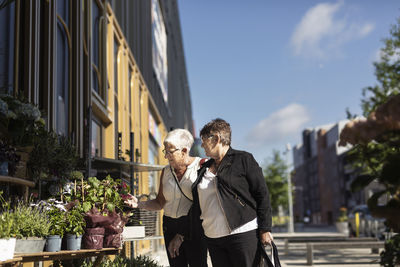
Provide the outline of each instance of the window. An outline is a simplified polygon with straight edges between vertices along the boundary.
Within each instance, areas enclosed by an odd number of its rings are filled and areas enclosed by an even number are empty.
[[[69,21],[69,0],[56,0],[57,20],[56,45],[56,94],[56,129],[57,133],[68,137],[69,107],[69,95],[70,79],[69,81],[70,73],[70,64],[69,60],[70,54],[69,40],[70,36],[68,27]]]
[[[114,116],[115,146],[115,159],[119,159],[120,155],[119,146],[119,134],[118,117],[118,113],[119,109],[118,104],[119,104],[118,99],[118,53],[119,45],[118,41],[114,38]]]
[[[15,2],[13,2],[8,5],[2,9],[0,9],[0,93],[12,94],[14,86],[14,51],[15,43],[14,39],[15,33]]]
[[[133,72],[131,68],[129,66],[128,71],[128,88],[129,106],[129,130],[131,133],[133,129],[132,126],[132,98],[133,82],[131,81],[132,79],[132,72]]]
[[[96,92],[102,97],[101,90],[100,86],[101,82],[100,76],[101,78],[100,67],[99,51],[100,37],[100,24],[101,12],[101,8],[96,0],[92,0],[92,40],[91,44],[92,56],[92,89]]]
[[[158,164],[158,145],[151,139],[149,139],[149,148],[148,150],[149,164]],[[157,188],[156,187],[157,172],[149,172],[148,186],[149,188],[149,194],[155,193]]]
[[[101,125],[96,121],[98,120],[92,120],[92,129],[91,151],[91,155],[97,157],[101,157],[102,155],[101,147],[102,141],[102,132]]]

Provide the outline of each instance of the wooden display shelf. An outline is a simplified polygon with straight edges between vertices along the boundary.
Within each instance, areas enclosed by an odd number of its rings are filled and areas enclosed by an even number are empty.
[[[94,266],[98,266],[102,260],[105,255],[112,255],[119,254],[122,248],[104,248],[99,250],[93,249],[71,250],[64,250],[57,252],[45,252],[24,254],[20,253],[15,253],[13,259],[6,261],[0,261],[0,266],[12,266],[24,262],[38,262],[42,261],[65,260],[83,258],[96,257],[95,261]]]
[[[24,197],[25,201],[27,201],[29,196],[29,191],[28,187],[32,187],[31,188],[35,187],[35,182],[17,177],[5,176],[0,175],[0,182],[12,183],[15,184],[23,186],[24,190]]]
[[[30,187],[35,187],[35,183],[32,181],[20,178],[8,176],[4,176],[0,175],[0,182],[8,182],[25,186]]]

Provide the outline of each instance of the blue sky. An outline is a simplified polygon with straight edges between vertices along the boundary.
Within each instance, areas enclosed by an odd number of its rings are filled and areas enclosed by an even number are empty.
[[[263,0],[178,0],[193,111],[197,134],[203,125],[214,118],[220,117],[230,122],[233,132],[232,147],[252,152],[262,166],[271,155],[274,148],[283,152],[286,143],[296,144],[301,142],[301,133],[304,128],[333,123],[346,118],[345,111],[347,107],[354,113],[361,114],[360,103],[362,88],[376,84],[372,63],[378,59],[379,50],[383,45],[382,39],[389,36],[390,25],[395,24],[400,14],[400,0],[357,0],[337,1],[285,0],[279,1]]]

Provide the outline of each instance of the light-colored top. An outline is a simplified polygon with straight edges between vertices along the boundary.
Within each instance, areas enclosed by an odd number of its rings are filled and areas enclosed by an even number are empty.
[[[164,177],[162,178],[163,192],[164,197],[166,201],[164,208],[164,214],[169,217],[174,218],[178,218],[187,214],[192,204],[193,203],[184,196],[183,196],[177,184],[173,174],[169,165],[164,170]],[[192,194],[191,188],[193,184],[197,178],[197,172],[200,166],[200,162],[201,158],[196,157],[192,163],[188,167],[182,178],[179,182],[179,184],[182,190],[188,198],[193,199]]]
[[[222,204],[220,202],[219,193],[217,192],[216,175],[209,171],[208,167],[201,181],[197,186],[198,190],[200,206],[202,213],[201,212],[202,225],[206,236],[210,238],[217,238],[226,236],[234,234],[242,233],[253,230],[258,228],[257,218],[235,229],[230,230],[226,216],[222,208]]]

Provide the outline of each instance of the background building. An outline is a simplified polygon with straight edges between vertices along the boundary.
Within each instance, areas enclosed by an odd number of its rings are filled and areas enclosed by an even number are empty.
[[[339,147],[338,143],[340,131],[345,125],[346,121],[342,121],[333,125],[322,126],[311,129],[307,129],[303,131],[303,143],[296,146],[293,150],[294,173],[293,180],[295,187],[295,203],[294,212],[296,220],[303,220],[305,216],[309,217],[312,223],[332,224],[339,215],[339,208],[343,206],[347,208],[348,188],[346,189],[347,175],[344,171],[344,155],[348,148]]]
[[[17,0],[13,1],[1,1],[0,18],[0,93],[21,96],[40,107],[43,112],[47,128],[70,138],[76,146],[82,161],[81,169],[87,175],[102,177],[109,173],[129,181],[137,194],[158,192],[159,166],[167,163],[161,151],[162,141],[168,131],[173,128],[186,128],[193,133],[193,125],[190,92],[186,69],[177,3],[176,0],[161,1],[155,0],[144,1],[138,0],[86,0],[28,1]],[[139,244],[143,250],[150,249],[150,244]]]
[[[295,186],[294,197],[295,195],[294,212],[294,216],[297,221],[304,221],[304,217],[308,217],[311,223],[318,224],[333,224],[339,216],[339,208],[344,207],[350,211],[354,206],[365,204],[368,198],[375,192],[381,190],[381,186],[375,181],[359,192],[352,192],[351,185],[358,174],[349,160],[349,147],[338,146],[338,143],[341,131],[347,122],[346,120],[331,125],[321,126],[311,129],[305,129],[302,134],[303,136],[303,143],[296,146],[293,150],[294,173],[292,178]],[[385,203],[386,198],[380,198],[379,203]]]

